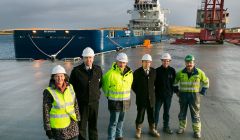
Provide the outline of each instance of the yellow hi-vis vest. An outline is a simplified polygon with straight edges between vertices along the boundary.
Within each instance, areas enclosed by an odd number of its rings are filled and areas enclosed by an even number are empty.
[[[198,93],[200,91],[201,87],[208,88],[209,88],[209,80],[208,78],[202,70],[198,68],[195,68],[195,71],[197,71],[197,74],[194,75],[189,78],[186,72],[183,72],[184,70],[179,71],[176,76],[174,84],[174,86],[179,86],[180,90],[180,92],[191,93]]]
[[[74,106],[75,102],[75,93],[71,84],[70,86],[68,86],[64,93],[62,93],[58,90],[51,87],[48,87],[47,89],[50,93],[54,99],[53,104],[52,102],[52,107],[50,111],[50,124],[51,128],[65,128],[69,126],[71,122],[71,118],[76,121],[77,121],[77,119]]]
[[[104,95],[110,100],[116,101],[120,101],[129,100],[130,98],[131,88],[133,80],[133,75],[132,70],[129,70],[126,74],[122,75],[122,73],[120,69],[117,65],[116,63],[113,63],[112,67],[103,77],[103,84],[102,89],[103,87]]]

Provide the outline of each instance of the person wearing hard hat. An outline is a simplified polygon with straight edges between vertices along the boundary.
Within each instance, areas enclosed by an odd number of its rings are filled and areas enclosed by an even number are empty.
[[[78,104],[76,99],[74,90],[71,84],[69,84],[68,79],[69,79],[64,68],[62,66],[58,65],[52,69],[52,71],[49,86],[44,90],[43,95],[43,116],[44,128],[49,139],[53,139],[60,140],[58,139],[70,140],[77,139],[78,134],[79,136],[78,122],[80,119]]]
[[[155,101],[155,97],[154,84],[156,77],[156,73],[155,69],[151,67],[152,59],[151,55],[147,54],[144,54],[142,58],[142,66],[134,71],[132,89],[136,95],[137,115],[135,122],[136,126],[136,133],[135,137],[139,139],[140,137],[141,139],[141,130],[144,119],[145,113],[146,110],[147,112],[149,127],[149,134],[150,134],[155,137],[160,137],[160,134],[156,131],[155,126],[154,113]]]
[[[85,140],[87,139],[86,130],[88,127],[88,132],[89,140],[98,140],[98,131],[97,126],[98,114],[99,104],[101,83],[102,75],[102,71],[101,67],[93,64],[94,58],[95,55],[93,50],[89,47],[88,47],[83,50],[82,54],[83,58],[83,63],[78,66],[74,67],[71,73],[70,78],[70,83],[72,84],[75,91],[79,106],[79,110],[81,115],[81,120],[79,124],[79,140]]]
[[[176,133],[180,134],[184,133],[187,123],[187,112],[189,106],[192,120],[192,126],[194,133],[194,137],[197,138],[201,138],[201,131],[200,110],[200,94],[205,96],[206,92],[209,87],[209,79],[201,69],[195,67],[195,59],[193,55],[187,55],[185,58],[185,63],[186,67],[182,70],[179,71],[176,76],[174,84],[175,91],[177,94],[179,98],[180,108],[180,112],[178,116],[179,120],[179,129]]]
[[[174,68],[170,66],[171,59],[171,55],[168,53],[164,53],[161,57],[161,62],[162,62],[161,66],[156,69],[156,73],[155,90],[156,97],[155,112],[155,119],[156,129],[159,121],[159,116],[160,110],[163,104],[163,132],[170,134],[171,134],[174,132],[170,129],[169,124],[169,112],[171,104],[173,92],[173,84],[176,76],[176,72]]]
[[[112,66],[103,77],[103,88],[104,93],[108,100],[108,108],[110,112],[110,120],[108,128],[108,140],[122,140],[123,138],[123,125],[126,112],[130,107],[130,94],[133,78],[133,76],[131,68],[127,66],[128,60],[128,56],[124,53],[119,53],[116,57],[116,62],[113,63]]]

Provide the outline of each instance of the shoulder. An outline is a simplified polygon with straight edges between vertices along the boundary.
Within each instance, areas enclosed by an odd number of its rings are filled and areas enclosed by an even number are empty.
[[[172,72],[176,72],[175,68],[174,68],[170,66],[170,69]]]
[[[94,70],[97,71],[102,71],[101,67],[97,65],[93,65]]]
[[[205,75],[204,71],[199,68],[196,68],[199,74],[201,75]]]
[[[142,67],[137,68],[134,72],[135,73],[140,72],[142,69]]]
[[[83,66],[83,63],[77,66],[73,67],[73,70],[71,71],[81,70]]]

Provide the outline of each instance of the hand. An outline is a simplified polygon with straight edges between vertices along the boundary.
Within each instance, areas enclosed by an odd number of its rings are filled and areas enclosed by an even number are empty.
[[[201,95],[206,96],[206,94],[207,88],[204,88],[204,86],[200,92]]]
[[[46,133],[46,134],[50,140],[51,138],[52,140],[53,136],[52,131],[51,130],[47,130]]]

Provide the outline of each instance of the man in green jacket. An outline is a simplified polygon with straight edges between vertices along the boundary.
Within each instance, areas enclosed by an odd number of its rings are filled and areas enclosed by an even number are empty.
[[[103,84],[102,88],[106,97],[107,97],[108,101],[108,108],[110,112],[110,120],[108,128],[108,140],[122,140],[123,138],[123,125],[125,116],[125,112],[129,109],[130,105],[130,93],[133,80],[133,75],[132,70],[127,66],[128,60],[128,56],[124,53],[119,53],[116,58],[116,62],[113,63],[112,67],[103,77]]]
[[[178,117],[179,119],[179,129],[177,133],[180,134],[184,133],[186,127],[187,121],[186,114],[187,116],[187,110],[189,106],[190,110],[192,121],[192,126],[194,133],[194,137],[197,138],[201,138],[201,132],[200,111],[200,94],[205,96],[206,92],[209,87],[209,81],[208,77],[206,77],[205,73],[200,69],[195,67],[195,62],[194,64],[195,59],[193,55],[187,55],[185,58],[185,63],[186,67],[182,70],[177,73],[174,84],[174,89],[177,94],[179,98],[180,108],[180,112]]]

